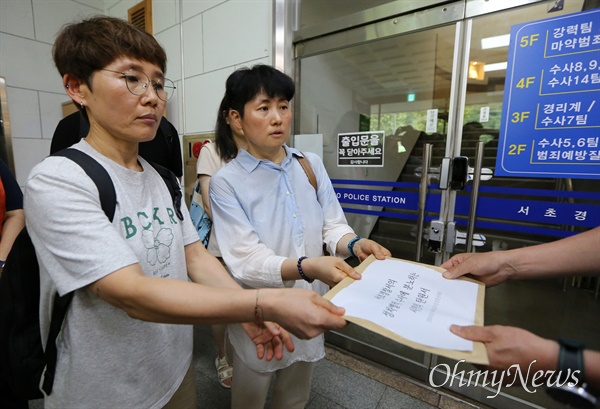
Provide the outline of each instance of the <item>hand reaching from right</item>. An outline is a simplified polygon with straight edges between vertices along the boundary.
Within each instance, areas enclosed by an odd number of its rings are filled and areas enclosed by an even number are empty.
[[[553,370],[557,367],[559,351],[558,342],[542,338],[528,331],[514,327],[496,325],[490,326],[464,326],[452,325],[450,329],[455,334],[465,339],[484,343],[490,363],[482,369],[507,371],[507,377],[503,380],[508,384],[514,383],[519,384],[522,378],[517,376],[518,373],[514,365],[518,365],[522,373]]]
[[[448,270],[442,274],[446,279],[453,279],[465,275],[480,281],[489,286],[495,286],[507,280],[517,270],[509,263],[508,251],[495,251],[484,253],[467,253],[457,254],[441,265],[440,267]]]

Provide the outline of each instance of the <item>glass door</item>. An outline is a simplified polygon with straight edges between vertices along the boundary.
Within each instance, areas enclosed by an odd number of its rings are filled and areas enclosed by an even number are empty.
[[[372,238],[389,248],[395,257],[434,263],[435,255],[420,248],[419,231],[419,207],[426,198],[417,170],[423,167],[424,148],[428,145],[434,145],[433,160],[440,161],[444,154],[447,138],[453,72],[456,26],[452,20],[464,15],[464,3],[451,7],[438,8],[420,14],[420,21],[428,22],[415,30],[414,16],[400,17],[387,22],[394,27],[411,27],[411,32],[401,35],[383,35],[362,44],[344,44],[345,39],[331,40],[332,50],[314,50],[322,44],[303,43],[296,46],[304,53],[296,64],[299,81],[299,91],[296,98],[296,112],[295,135],[321,135],[323,142],[323,160],[349,222],[359,235]],[[380,362],[384,361],[394,367],[401,367],[404,372],[423,379],[427,376],[430,358],[427,354],[391,341],[351,324],[343,331],[329,334],[328,341]],[[440,194],[432,188],[427,201],[426,221],[439,218]],[[363,38],[381,30],[374,28],[355,35]],[[365,148],[367,138],[371,146]]]
[[[465,190],[457,192],[449,220],[454,222],[458,231],[467,232],[471,224],[474,234],[483,237],[472,250],[478,252],[507,250],[556,240],[598,226],[600,222],[597,209],[600,202],[600,178],[584,179],[536,177],[534,168],[530,177],[493,176],[488,180],[481,180],[477,194],[476,209],[473,213],[473,186],[470,182]],[[586,1],[565,1],[557,8],[557,2],[550,1],[473,17],[465,22],[471,27],[466,44],[470,54],[463,67],[466,83],[462,112],[458,112],[461,127],[455,152],[469,160],[469,166],[475,166],[478,145],[482,152],[482,165],[489,175],[495,174],[504,102],[508,93],[521,89],[517,81],[512,89],[505,88],[510,30],[512,26],[579,13],[586,8]],[[485,325],[504,325],[522,328],[548,339],[563,337],[581,340],[591,349],[600,349],[600,329],[595,323],[600,312],[598,297],[598,278],[579,277],[571,279],[555,279],[509,282],[486,290]],[[501,388],[501,395],[491,400],[499,388],[488,387],[470,391],[471,395],[481,401],[500,407],[520,402],[524,405],[538,405],[542,407],[561,407],[540,388],[536,390],[519,387]],[[443,259],[467,250],[464,244],[443,249]],[[441,357],[433,357],[432,368],[440,363],[454,369],[456,362]],[[542,87],[541,73],[538,69],[528,81],[536,80],[536,87]],[[478,369],[467,364],[460,364],[459,369],[467,372]],[[548,101],[540,107],[558,106],[559,95],[557,100]],[[464,394],[464,388],[456,387],[456,381],[453,390]],[[598,57],[594,57],[590,67],[597,67]],[[554,131],[547,131],[550,142]],[[567,82],[570,74],[561,75]],[[571,136],[576,137],[578,133],[576,128]],[[517,152],[504,152],[511,155]],[[599,136],[597,131],[593,140]]]
[[[506,70],[494,64],[507,62],[508,44],[489,48],[489,38],[505,39],[512,25],[581,11],[586,6],[583,0],[566,1],[558,8],[555,1],[527,1],[517,2],[465,0],[438,6],[310,40],[295,43],[297,89],[294,134],[322,137],[323,159],[348,220],[359,235],[372,238],[390,249],[394,257],[438,265],[453,254],[466,251],[467,233],[471,228],[480,240],[469,240],[473,251],[503,250],[551,241],[585,228],[519,219],[501,215],[503,199],[511,203],[530,195],[545,203],[600,203],[598,180],[493,177],[500,127]],[[600,310],[597,295],[597,282],[587,277],[575,279],[509,283],[486,290],[485,323],[518,326],[549,339],[567,335],[584,341],[590,347],[600,349],[600,329],[594,324]],[[427,382],[433,368],[454,367],[456,362],[409,348],[350,324],[344,331],[328,333],[327,342]],[[480,183],[476,212],[472,212],[473,182],[469,181],[463,190],[440,189],[439,178],[444,158],[465,157],[471,169],[475,164],[477,146],[482,146],[482,161],[485,177]],[[456,383],[445,387],[494,407],[556,407],[542,389],[533,394],[521,387],[504,390],[493,399],[486,398],[495,393],[490,387],[458,388]],[[442,237],[438,246],[428,232],[432,221],[455,225],[453,240]],[[443,370],[436,369],[436,374],[443,378]],[[423,171],[429,172],[429,178],[423,179]],[[464,363],[467,372],[473,368]]]

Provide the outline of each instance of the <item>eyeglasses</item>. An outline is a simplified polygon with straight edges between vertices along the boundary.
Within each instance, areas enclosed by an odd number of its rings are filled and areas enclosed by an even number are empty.
[[[176,88],[171,80],[164,78],[157,81],[155,80],[151,80],[144,72],[134,69],[123,72],[107,69],[100,69],[102,70],[121,74],[125,80],[128,90],[134,95],[139,96],[144,95],[151,84],[158,98],[166,102],[171,98]]]

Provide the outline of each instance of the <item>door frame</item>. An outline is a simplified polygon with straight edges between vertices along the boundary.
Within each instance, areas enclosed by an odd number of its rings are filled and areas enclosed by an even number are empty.
[[[367,11],[358,13],[338,19],[328,28],[333,31],[338,27],[351,27],[342,31],[328,33],[324,25],[319,27],[309,27],[293,32],[293,53],[288,66],[294,66],[293,75],[298,85],[302,80],[300,61],[305,58],[367,43],[373,41],[400,36],[444,26],[455,25],[456,34],[455,39],[446,149],[445,153],[446,157],[455,157],[460,155],[470,49],[472,22],[474,17],[544,2],[548,0],[462,0],[440,5],[441,1],[428,1],[429,8],[414,11],[404,10],[398,15],[389,15],[385,18],[370,22],[369,19],[385,10],[393,10],[386,5],[373,8],[377,13]],[[432,371],[437,363],[437,357],[426,353],[422,362],[418,362],[377,348],[360,341],[336,332],[329,332],[326,337],[327,342],[345,350],[395,369],[427,383],[430,375],[439,380],[447,375],[442,371]],[[443,387],[475,400],[499,408],[540,408],[535,404],[501,392],[491,401],[487,398],[493,389],[480,387],[460,388],[455,385]],[[440,208],[440,220],[445,223],[454,219],[456,191],[443,190]],[[300,129],[300,112],[295,110],[293,129]],[[436,256],[436,264],[441,264],[450,254],[443,251]],[[299,107],[302,95],[298,94],[294,105]],[[298,13],[298,8],[292,8],[294,13]],[[295,17],[289,21],[298,21]],[[362,21],[362,25],[356,23]]]

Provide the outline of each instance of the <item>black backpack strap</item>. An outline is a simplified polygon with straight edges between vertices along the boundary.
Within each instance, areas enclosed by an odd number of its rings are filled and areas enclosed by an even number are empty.
[[[163,179],[168,188],[173,201],[174,209],[179,220],[183,221],[184,219],[183,215],[180,208],[181,206],[182,192],[177,178],[175,174],[170,170],[156,163],[149,162],[159,174]]]
[[[77,163],[86,173],[91,178],[98,188],[101,206],[110,221],[113,221],[116,205],[116,194],[114,186],[110,177],[105,168],[89,155],[79,150],[67,148],[55,153],[51,156],[63,156]],[[56,368],[57,354],[56,340],[61,330],[64,319],[69,306],[72,300],[74,292],[70,292],[61,297],[56,293],[54,299],[50,328],[45,349],[46,367],[43,377],[42,388],[46,395],[51,395]]]
[[[54,156],[62,156],[70,159],[78,164],[92,180],[98,188],[101,205],[103,210],[111,222],[113,221],[116,205],[116,194],[114,186],[108,173],[103,166],[90,156],[82,151],[75,149],[68,148],[51,155]]]
[[[46,367],[42,377],[42,389],[46,396],[51,395],[55,375],[57,356],[57,351],[56,340],[61,330],[65,316],[73,297],[74,292],[70,292],[61,297],[58,293],[55,294],[50,326],[45,351],[44,351],[46,363]]]

